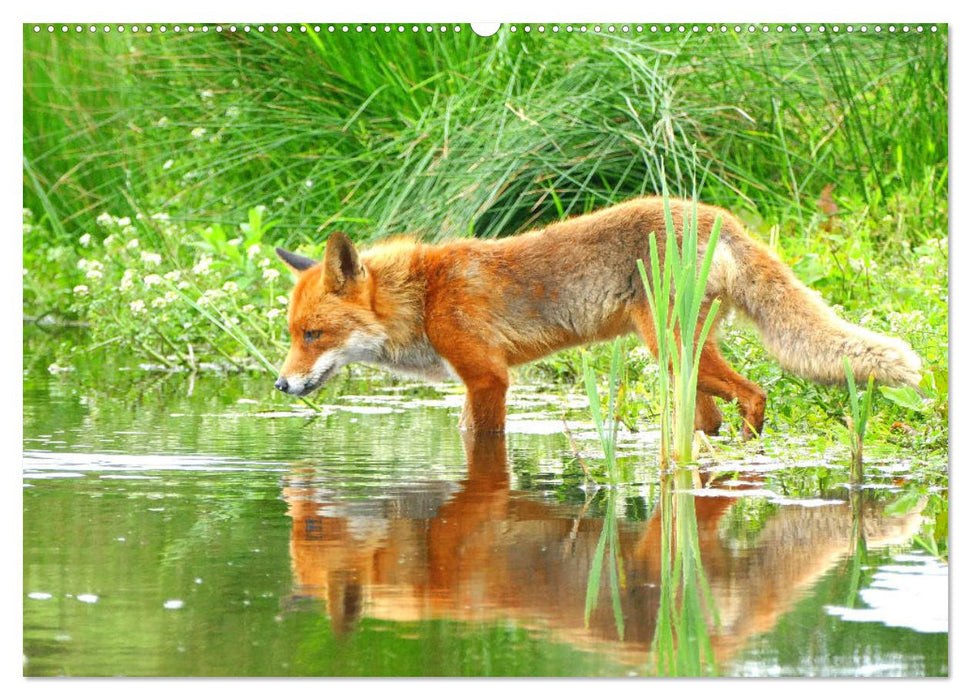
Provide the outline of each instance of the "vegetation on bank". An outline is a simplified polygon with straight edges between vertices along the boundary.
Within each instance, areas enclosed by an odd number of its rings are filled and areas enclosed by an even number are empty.
[[[767,32],[530,34],[505,30],[483,39],[468,30],[364,35],[307,31],[285,34],[37,34],[24,27],[24,317],[89,324],[85,342],[51,361],[66,366],[79,353],[108,345],[135,352],[150,363],[174,367],[260,368],[280,360],[286,342],[284,316],[289,275],[270,253],[276,244],[319,256],[327,232],[340,229],[362,242],[408,230],[430,238],[504,235],[666,187],[733,210],[849,320],[908,340],[926,362],[922,394],[883,390],[873,407],[867,440],[940,456],[947,451],[948,83],[946,30],[887,34],[777,32],[773,24]],[[722,336],[728,359],[771,394],[767,434],[794,433],[831,444],[849,410],[844,389],[815,386],[781,371],[745,326],[730,326]],[[656,366],[642,347],[628,353],[627,389],[620,416],[631,425],[657,419]],[[522,370],[529,375],[580,385],[584,351],[574,349]],[[596,348],[585,357],[600,372],[611,363],[610,349]],[[728,431],[741,431],[734,410],[727,409]]]

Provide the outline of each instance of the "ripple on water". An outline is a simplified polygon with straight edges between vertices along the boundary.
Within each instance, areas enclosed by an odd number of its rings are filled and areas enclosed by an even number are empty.
[[[90,472],[192,471],[288,471],[287,463],[280,462],[257,462],[229,457],[178,454],[172,455],[141,455],[97,453],[25,451],[23,455],[24,478],[37,479],[64,478],[79,478]],[[105,474],[105,478],[127,478],[123,476],[111,477]]]

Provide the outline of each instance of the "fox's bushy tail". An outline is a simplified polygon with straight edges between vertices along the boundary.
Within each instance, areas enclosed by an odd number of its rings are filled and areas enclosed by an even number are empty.
[[[730,253],[725,263],[733,268],[724,277],[728,293],[737,308],[753,320],[760,331],[765,345],[785,369],[803,377],[824,383],[842,383],[847,380],[842,357],[848,357],[856,381],[865,382],[871,373],[877,382],[889,385],[917,385],[920,380],[921,361],[907,343],[897,338],[884,336],[843,320],[813,291],[800,282],[789,268],[764,244],[744,234],[733,233],[723,239]]]

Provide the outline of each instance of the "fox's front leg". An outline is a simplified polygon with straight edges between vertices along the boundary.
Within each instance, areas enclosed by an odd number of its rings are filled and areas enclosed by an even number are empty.
[[[493,432],[500,433],[504,431],[506,409],[505,404],[508,385],[508,377],[506,373],[504,376],[490,375],[476,378],[475,380],[466,382],[467,393],[462,415],[459,426],[463,430],[479,433],[484,432]]]
[[[492,361],[481,363],[460,362],[451,364],[465,384],[467,393],[460,424],[462,430],[476,432],[503,432],[505,426],[506,404],[506,394],[509,383],[508,370],[504,363],[494,358]]]

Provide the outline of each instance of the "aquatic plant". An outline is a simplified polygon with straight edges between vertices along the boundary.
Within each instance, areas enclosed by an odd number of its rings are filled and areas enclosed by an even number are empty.
[[[717,216],[708,237],[702,261],[698,263],[697,201],[682,221],[680,247],[666,189],[664,195],[664,212],[666,235],[663,266],[660,265],[656,233],[650,233],[651,276],[647,274],[642,261],[638,260],[638,267],[651,309],[658,349],[658,361],[662,370],[670,367],[672,377],[670,383],[662,376],[660,384],[662,406],[661,423],[662,436],[661,449],[662,463],[666,463],[673,445],[673,457],[681,465],[693,460],[695,406],[698,374],[702,349],[721,305],[718,299],[713,300],[699,330],[700,318],[708,275],[718,240],[721,222]]]
[[[582,364],[585,387],[592,417],[604,454],[608,477],[611,483],[616,483],[619,479],[616,457],[616,447],[617,433],[620,423],[618,418],[619,408],[619,399],[623,390],[623,377],[626,354],[625,350],[626,338],[618,337],[611,344],[612,350],[608,378],[608,384],[605,409],[601,409],[601,400],[598,389],[596,371],[590,366],[586,353],[582,357]]]
[[[854,377],[848,358],[844,357],[843,362],[847,380],[851,414],[847,419],[847,426],[849,430],[849,440],[852,460],[851,479],[853,485],[858,486],[862,484],[862,474],[863,444],[872,407],[874,379],[873,374],[869,376],[866,390],[863,392],[862,403],[858,394]]]
[[[625,353],[625,339],[621,337],[613,340],[605,410],[601,410],[601,398],[598,390],[596,373],[583,355],[583,375],[592,417],[604,456],[609,484],[608,499],[602,529],[591,565],[586,593],[584,617],[585,625],[589,626],[591,615],[596,608],[599,598],[602,573],[605,563],[609,574],[610,594],[619,638],[624,639],[624,624],[620,601],[620,590],[624,584],[623,561],[619,546],[616,511],[617,505],[617,486],[621,480],[616,458],[617,433],[620,422],[618,418],[618,398],[622,390]]]

